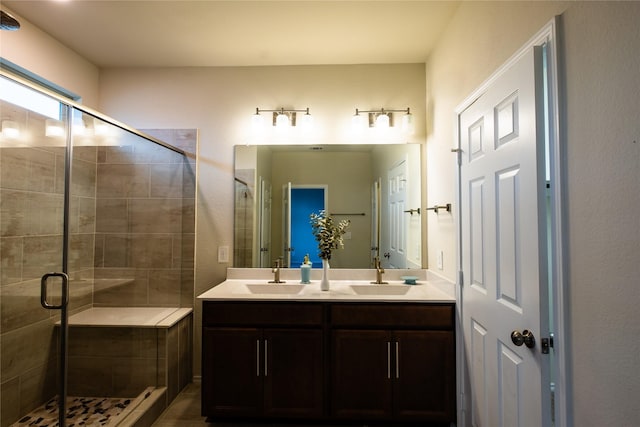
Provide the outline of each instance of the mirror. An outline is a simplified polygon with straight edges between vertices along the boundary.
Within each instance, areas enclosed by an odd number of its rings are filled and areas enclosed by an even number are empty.
[[[419,144],[372,144],[368,145],[263,145],[235,147],[235,200],[234,267],[271,267],[277,258],[281,258],[285,266],[298,268],[303,257],[308,253],[314,263],[313,267],[318,267],[317,246],[310,231],[309,214],[323,207],[332,215],[335,222],[346,218],[351,222],[343,239],[344,248],[333,251],[330,268],[372,268],[375,257],[379,257],[384,268],[422,268],[421,231],[421,216],[418,210],[421,206],[421,152]]]

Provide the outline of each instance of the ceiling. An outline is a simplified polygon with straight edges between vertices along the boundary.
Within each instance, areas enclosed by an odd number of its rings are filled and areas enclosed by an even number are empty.
[[[14,12],[16,17],[30,22],[99,67],[248,66],[345,64],[423,63],[458,6],[459,1],[370,1],[366,0],[344,1],[290,1],[144,0],[75,0],[59,1],[0,0],[2,7]]]

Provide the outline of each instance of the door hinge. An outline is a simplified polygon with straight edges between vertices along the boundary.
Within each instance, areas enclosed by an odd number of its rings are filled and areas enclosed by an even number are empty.
[[[553,342],[554,336],[555,335],[551,334],[548,338],[541,338],[541,350],[542,354],[549,354],[551,348],[555,347],[554,346],[554,340]]]
[[[461,288],[463,285],[463,272],[464,271],[460,270],[458,272],[458,283]]]

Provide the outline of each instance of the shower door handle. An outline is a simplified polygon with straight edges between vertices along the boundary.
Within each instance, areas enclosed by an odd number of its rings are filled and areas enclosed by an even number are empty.
[[[41,279],[41,304],[44,308],[49,309],[61,309],[65,308],[68,304],[69,299],[68,286],[68,275],[65,273],[52,272],[43,275]],[[61,299],[60,304],[50,304],[47,297],[48,293],[48,287],[47,282],[50,277],[57,277],[61,278],[62,282],[61,293]]]

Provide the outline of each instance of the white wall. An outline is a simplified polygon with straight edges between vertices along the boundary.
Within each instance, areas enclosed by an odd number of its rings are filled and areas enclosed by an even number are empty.
[[[428,116],[428,186],[429,204],[454,198],[455,188],[450,149],[454,146],[454,109],[463,99],[556,14],[566,11],[562,17],[565,42],[561,44],[566,65],[564,94],[567,114],[566,138],[563,142],[566,185],[568,278],[567,291],[570,326],[566,339],[571,347],[569,357],[573,394],[573,426],[624,426],[639,425],[637,398],[640,393],[640,339],[640,316],[637,308],[640,301],[640,190],[640,87],[638,83],[640,42],[640,2],[573,2],[569,4],[545,2],[515,3],[463,2],[427,64]],[[429,258],[435,257],[435,248],[445,248],[446,275],[453,279],[455,271],[447,261],[455,254],[453,225],[429,221]]]
[[[567,139],[566,152],[570,292],[575,400],[575,425],[635,425],[639,424],[638,397],[640,393],[640,332],[640,283],[640,61],[640,2],[621,3],[611,5],[601,3],[571,7],[565,15],[567,119]]]
[[[99,69],[94,65],[65,46],[58,42],[23,18],[3,6],[3,10],[6,10],[20,22],[21,28],[17,31],[0,31],[0,57],[13,63],[82,97],[81,104],[96,109],[98,105],[98,97]]]

